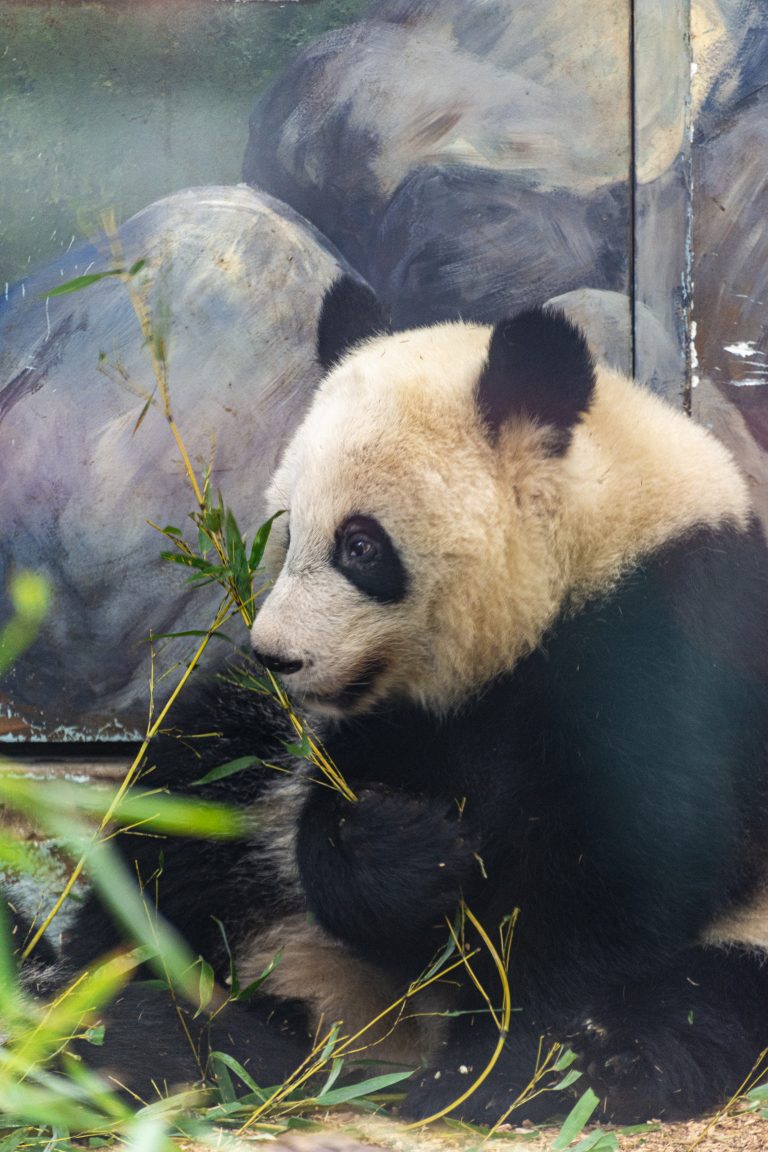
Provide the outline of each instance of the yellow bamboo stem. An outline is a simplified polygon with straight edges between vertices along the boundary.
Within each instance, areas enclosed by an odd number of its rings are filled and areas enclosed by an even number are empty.
[[[426,1118],[406,1126],[406,1130],[412,1130],[434,1122],[449,1114],[472,1096],[477,1089],[487,1078],[496,1066],[506,1042],[511,1015],[511,993],[507,973],[497,950],[483,927],[468,907],[463,905],[464,913],[478,933],[492,958],[498,972],[502,987],[503,1000],[501,1022],[498,1039],[490,1059],[480,1074],[459,1097],[438,1111]]]
[[[155,721],[149,728],[134,760],[125,775],[97,829],[95,839],[99,837],[113,817],[117,808],[135,779],[149,746],[151,740],[157,732],[203,654],[212,636],[224,622],[230,601],[228,596],[217,612],[213,623],[199,645],[191,661]],[[84,854],[77,862],[65,885],[50,911],[23,950],[22,958],[26,959],[30,955],[65,903],[82,872],[88,858]]]

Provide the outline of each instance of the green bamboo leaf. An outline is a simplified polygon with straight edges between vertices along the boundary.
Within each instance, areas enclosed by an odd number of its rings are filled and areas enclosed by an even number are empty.
[[[42,1063],[61,1047],[62,1039],[80,1032],[89,1022],[87,1018],[112,999],[125,984],[135,969],[148,958],[148,952],[142,948],[132,952],[115,956],[87,972],[84,977],[60,994],[46,1012],[44,1028],[34,1022],[28,1031],[14,1037],[12,1048],[12,1057],[17,1070],[26,1076],[31,1068]]]
[[[582,1076],[582,1072],[577,1069],[572,1069],[566,1073],[562,1080],[552,1086],[552,1090],[563,1090],[573,1085]]]
[[[89,876],[95,890],[118,924],[130,938],[148,947],[154,958],[149,962],[163,976],[173,981],[175,987],[192,1003],[196,1003],[198,992],[198,982],[195,977],[195,960],[188,947],[176,930],[159,916],[144,894],[138,889],[134,879],[114,849],[102,842],[94,846],[84,839],[78,844],[72,844],[78,855],[85,854]]]
[[[12,1020],[18,1010],[20,1001],[20,994],[17,965],[14,955],[14,944],[4,899],[0,899],[0,1017],[6,1020]]]
[[[217,1071],[223,1067],[234,1073],[250,1090],[256,1097],[262,1100],[266,1099],[265,1091],[257,1084],[241,1064],[229,1054],[219,1051],[211,1052],[209,1059],[215,1064]]]
[[[279,949],[259,975],[243,989],[238,992],[236,999],[240,1002],[246,1003],[251,999],[278,965],[283,961],[284,949]],[[333,1043],[335,1046],[335,1038]]]
[[[618,1148],[618,1140],[614,1133],[605,1133],[598,1129],[589,1135],[572,1148],[569,1152],[615,1152]]]
[[[32,1125],[59,1130],[60,1134],[67,1132],[79,1133],[109,1132],[115,1128],[114,1116],[105,1116],[89,1101],[82,1103],[76,1100],[67,1099],[62,1092],[56,1092],[47,1087],[42,1087],[26,1082],[12,1082],[9,1077],[3,1084],[3,1124],[10,1127]]]
[[[213,769],[201,778],[195,781],[191,782],[191,786],[198,787],[233,775],[262,762],[260,757],[254,756],[244,756],[227,762]]]
[[[40,623],[45,617],[49,609],[51,596],[49,585],[43,576],[31,571],[20,571],[12,580],[9,588],[11,601],[17,614],[26,620],[35,623]]]
[[[0,1142],[0,1152],[14,1152],[21,1144],[32,1146],[34,1145],[32,1134],[28,1129],[22,1128],[18,1128],[5,1137]]]
[[[38,871],[40,866],[40,861],[38,856],[18,840],[11,836],[0,835],[0,863],[4,869],[16,872],[23,872],[34,873]]]
[[[324,1064],[331,1056],[338,1041],[340,1027],[339,1023],[334,1023],[331,1028],[327,1036],[325,1043],[317,1061],[318,1065]]]
[[[207,555],[214,546],[213,541],[206,528],[200,527],[198,529],[198,550],[203,556]]]
[[[162,333],[155,331],[152,335],[152,342],[155,354],[159,363],[165,364],[167,359],[166,342]]]
[[[301,734],[300,742],[284,742],[284,750],[291,755],[301,759],[308,759],[311,755],[311,750],[308,733],[304,730]]]
[[[118,804],[112,816],[113,823],[127,825],[141,824],[143,832],[175,834],[199,838],[229,838],[241,836],[246,826],[242,813],[235,809],[208,801],[180,797],[152,790],[133,788]],[[68,815],[76,813],[93,817],[103,817],[110,807],[114,797],[114,789],[87,783],[26,777],[0,770],[0,797],[12,806],[45,823],[53,818],[64,822]]]
[[[200,524],[207,534],[215,534],[221,532],[223,516],[223,508],[220,506],[212,506],[208,505],[200,516]]]
[[[577,1055],[572,1049],[565,1048],[552,1068],[557,1072],[564,1071],[570,1067],[577,1059]]]
[[[229,986],[232,999],[237,999],[239,992],[239,982],[237,970],[233,954],[230,947],[225,927],[222,921],[213,915],[212,918],[219,929],[228,959],[229,969]]]
[[[236,1090],[225,1059],[225,1053],[211,1052],[208,1058],[208,1069],[214,1075],[217,1082],[219,1095],[224,1105],[233,1106],[240,1107]]]
[[[46,580],[38,574],[30,571],[20,571],[11,578],[9,589],[9,594],[16,615],[0,630],[0,674],[6,671],[27,648],[33,643],[37,635],[50,606],[50,589]]]
[[[552,1152],[562,1152],[572,1141],[578,1137],[599,1104],[599,1099],[590,1087],[584,1093],[576,1103],[566,1118],[557,1137],[552,1145]]]
[[[196,1017],[204,1010],[211,1001],[215,987],[215,977],[212,967],[201,957],[199,961],[200,970],[199,983],[199,1006],[195,1014]]]
[[[440,953],[421,978],[419,982],[428,980],[445,966],[448,960],[454,953],[456,949],[456,940],[459,935],[458,928],[458,924],[454,924],[454,933],[450,933],[446,944]]]
[[[131,266],[128,272],[128,276],[134,276],[138,274],[142,270],[143,270],[147,263],[146,259],[139,259]]]
[[[478,1124],[471,1123],[467,1121],[453,1119],[449,1116],[445,1116],[442,1121],[447,1127],[465,1133],[472,1133],[482,1137],[487,1140],[491,1131],[489,1127]],[[471,1147],[471,1152],[486,1152],[485,1148],[476,1145]],[[537,1139],[538,1133],[533,1129],[530,1135]]]
[[[169,552],[165,551],[160,553],[161,559],[171,562],[194,568],[207,573],[220,572],[224,570],[219,567],[213,566],[203,558],[184,552]]]
[[[146,415],[153,403],[153,398],[151,395],[146,401],[141,410],[132,430],[132,435],[135,435],[143,422]]]
[[[328,1093],[336,1082],[344,1067],[344,1057],[333,1058],[330,1072],[325,1083],[320,1092],[321,1097]]]
[[[49,298],[68,294],[79,291],[91,285],[107,278],[124,275],[124,268],[115,268],[103,272],[86,274],[68,281],[42,294],[42,298]]]
[[[382,1075],[326,1092],[313,1098],[316,1104],[322,1107],[336,1105],[369,1096],[386,1088],[410,1078],[412,1071],[401,1071]]]
[[[145,1112],[139,1114],[125,1135],[123,1146],[125,1152],[175,1152],[175,1146],[168,1137],[168,1120],[162,1113],[156,1114]]]
[[[251,574],[258,568],[262,561],[263,555],[274,521],[285,513],[285,510],[279,510],[258,529],[252,544],[248,562]]]

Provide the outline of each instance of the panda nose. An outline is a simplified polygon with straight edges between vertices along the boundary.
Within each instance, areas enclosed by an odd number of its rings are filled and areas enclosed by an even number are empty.
[[[266,669],[281,675],[287,675],[299,671],[303,666],[303,661],[300,659],[287,659],[276,655],[272,653],[264,652],[254,649],[254,653],[256,657]]]

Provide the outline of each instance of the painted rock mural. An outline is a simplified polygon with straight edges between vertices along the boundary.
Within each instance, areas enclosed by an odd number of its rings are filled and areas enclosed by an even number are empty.
[[[193,6],[132,5],[128,12],[5,4],[10,45],[0,91],[16,125],[0,237],[7,282],[0,304],[0,584],[21,565],[46,572],[54,591],[54,608],[40,638],[0,688],[0,729],[13,738],[120,736],[143,728],[148,700],[149,635],[205,627],[215,594],[191,590],[180,571],[159,559],[163,543],[147,521],[184,526],[193,499],[159,403],[150,347],[136,315],[137,296],[168,356],[171,407],[199,475],[207,465],[249,537],[260,523],[264,483],[319,378],[313,339],[322,294],[343,268],[369,281],[388,305],[396,328],[461,317],[491,322],[532,303],[555,303],[585,327],[595,352],[713,427],[738,455],[768,521],[768,362],[765,203],[768,10],[760,0],[541,0],[319,0],[306,6],[212,3]],[[107,277],[67,295],[46,296],[57,284],[119,267],[135,274]],[[185,641],[156,643],[155,677],[186,657]],[[95,61],[84,86],[81,53]],[[115,226],[98,222],[102,208],[117,218]]]
[[[75,277],[144,262],[130,283],[155,329],[167,342],[171,410],[198,477],[209,467],[212,488],[224,490],[242,532],[250,539],[263,520],[262,494],[285,439],[299,419],[319,377],[314,338],[322,293],[346,267],[309,224],[269,197],[241,186],[185,190],[148,207],[119,229],[110,248],[73,251],[66,265],[43,270],[12,297],[0,323],[6,377],[0,392],[0,425],[3,447],[0,471],[0,567],[3,583],[12,566],[35,568],[49,577],[55,604],[41,636],[4,686],[8,728],[16,721],[64,737],[73,721],[99,736],[115,736],[144,723],[148,691],[149,635],[208,626],[220,596],[209,588],[192,592],[176,567],[160,559],[165,542],[148,521],[185,528],[196,500],[162,409],[152,359],[126,283],[109,277],[71,294],[41,300],[41,293]],[[159,643],[154,675],[159,679],[189,648],[189,640]]]

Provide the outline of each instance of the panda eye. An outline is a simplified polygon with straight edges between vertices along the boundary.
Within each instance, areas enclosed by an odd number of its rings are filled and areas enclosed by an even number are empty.
[[[332,564],[359,590],[373,599],[383,603],[396,603],[405,596],[407,589],[407,576],[403,563],[388,534],[375,518],[357,514],[342,523],[336,533]]]
[[[345,549],[349,558],[354,561],[366,563],[372,563],[378,558],[380,550],[376,542],[364,533],[356,532],[345,538]]]

